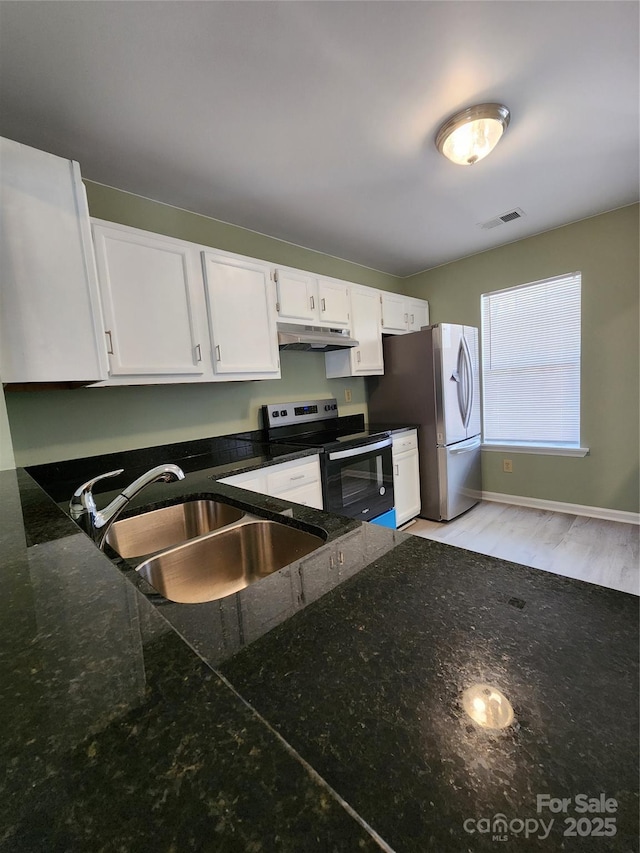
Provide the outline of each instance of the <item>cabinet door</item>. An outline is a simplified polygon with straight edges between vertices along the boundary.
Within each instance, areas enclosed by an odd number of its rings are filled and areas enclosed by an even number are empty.
[[[277,269],[275,273],[277,292],[278,315],[280,319],[298,321],[304,320],[308,321],[317,320],[319,308],[317,303],[316,282],[315,278],[309,275]]]
[[[398,294],[381,292],[380,296],[382,305],[382,331],[386,333],[397,334],[406,332],[408,328],[408,314],[405,297]]]
[[[194,303],[203,284],[197,266],[197,257],[188,246],[133,229],[113,228],[94,222],[93,230],[111,372],[113,376],[132,375],[151,375],[202,374],[203,346],[196,329]]]
[[[349,301],[349,291],[347,285],[340,282],[334,282],[323,279],[318,279],[318,295],[320,311],[320,325],[329,325],[333,327],[347,327],[349,323],[350,306]]]
[[[424,326],[429,325],[429,307],[427,301],[418,299],[408,299],[406,302],[409,324],[409,331],[418,331]]]
[[[10,140],[0,139],[0,371],[4,383],[56,382],[94,382],[107,377],[107,360],[87,206],[78,164]]]
[[[393,456],[394,486],[394,493],[397,524],[399,526],[419,514],[421,506],[418,455],[417,450]]]
[[[383,373],[383,355],[381,331],[381,305],[378,292],[371,288],[353,288],[351,294],[352,334],[359,342],[359,346],[350,351],[352,369],[354,375],[378,373]]]
[[[279,364],[275,310],[275,296],[268,266],[247,259],[223,256],[203,251],[208,312],[213,349],[214,369],[217,374],[257,374],[256,378],[273,378],[279,375]]]

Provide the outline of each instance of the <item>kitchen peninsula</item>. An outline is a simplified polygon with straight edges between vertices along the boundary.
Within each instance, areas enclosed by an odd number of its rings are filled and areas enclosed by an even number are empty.
[[[512,848],[538,850],[637,851],[637,600],[632,596],[248,492],[215,481],[231,473],[295,457],[257,447],[243,455],[231,438],[211,440],[210,452],[189,452],[182,446],[162,447],[163,461],[181,465],[188,474],[183,482],[153,486],[140,496],[139,508],[189,497],[215,496],[273,519],[287,509],[290,524],[324,529],[327,543],[314,554],[221,601],[197,605],[168,604],[145,594],[131,567],[100,552],[26,471],[2,472],[2,692],[3,763],[0,850],[271,851],[471,851],[496,849],[487,825],[502,815]],[[465,712],[461,697],[468,686],[497,686],[513,706],[514,720],[502,729],[483,728]],[[107,457],[61,464],[47,490],[58,500],[87,463],[94,473],[109,470]],[[575,812],[578,794],[616,799],[614,813]],[[131,451],[124,455],[128,475],[155,463],[153,451]],[[566,812],[537,811],[538,795],[569,799]]]

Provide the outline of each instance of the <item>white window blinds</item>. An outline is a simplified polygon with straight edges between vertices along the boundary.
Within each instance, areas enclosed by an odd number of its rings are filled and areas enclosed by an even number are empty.
[[[580,382],[581,274],[578,272],[482,295],[482,340],[483,422],[484,442],[491,443],[543,444],[577,446],[580,442]]]

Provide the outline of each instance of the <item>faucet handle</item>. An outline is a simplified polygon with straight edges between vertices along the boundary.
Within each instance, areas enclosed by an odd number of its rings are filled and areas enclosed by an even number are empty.
[[[124,472],[124,469],[119,469],[96,476],[77,488],[72,497],[79,497],[84,493],[92,490],[94,485],[101,480],[106,478],[118,476]]]
[[[93,499],[92,490],[95,484],[103,479],[117,476],[123,473],[125,469],[118,469],[97,476],[86,482],[77,488],[73,494],[70,503],[70,512],[73,519],[83,513],[88,508],[95,509],[95,503]]]

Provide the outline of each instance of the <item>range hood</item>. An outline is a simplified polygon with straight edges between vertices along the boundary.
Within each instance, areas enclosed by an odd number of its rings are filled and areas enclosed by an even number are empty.
[[[359,341],[350,337],[347,330],[333,330],[325,328],[306,326],[299,326],[291,324],[278,324],[278,336],[279,350],[295,350],[319,352],[329,352],[334,350],[351,348],[359,345]]]

